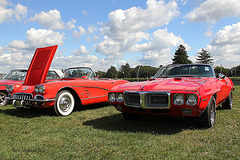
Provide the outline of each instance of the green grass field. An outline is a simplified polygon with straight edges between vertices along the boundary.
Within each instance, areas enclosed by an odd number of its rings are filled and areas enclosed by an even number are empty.
[[[196,129],[190,119],[181,119],[158,117],[146,117],[141,120],[131,121],[124,121],[121,114],[113,108],[114,107],[107,103],[88,106],[78,109],[69,116],[65,117],[57,117],[49,110],[28,110],[24,111],[16,109],[10,105],[0,108],[0,159],[240,159],[240,143],[239,139],[240,133],[240,115],[240,86],[236,86],[234,93],[233,110],[227,110],[217,109],[217,121],[214,127],[209,129]]]

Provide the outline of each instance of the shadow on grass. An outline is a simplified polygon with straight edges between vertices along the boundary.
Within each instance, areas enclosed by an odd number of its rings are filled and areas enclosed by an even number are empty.
[[[143,132],[155,134],[168,135],[175,134],[181,132],[185,129],[191,129],[195,128],[193,127],[195,123],[193,119],[176,118],[168,117],[158,117],[154,116],[150,117],[149,116],[145,117],[145,116],[140,119],[127,121],[123,119],[122,114],[114,114],[116,115],[108,116],[104,117],[84,122],[83,124],[87,126],[91,126],[97,129],[100,129],[109,131],[130,132]]]
[[[40,108],[22,109],[18,109],[10,105],[11,106],[6,108],[8,109],[6,109],[3,107],[0,108],[0,113],[6,114],[7,115],[14,116],[22,118],[30,118],[46,116],[56,116],[56,115],[53,108],[42,109]],[[100,103],[91,105],[81,106],[77,106],[74,110],[74,112],[80,112],[86,110],[91,110],[106,107],[110,105],[109,103],[105,102],[104,103]]]
[[[23,118],[31,118],[45,116],[54,116],[54,112],[53,114],[52,109],[34,109],[36,108],[32,109],[17,109],[13,107],[10,109],[11,108],[7,109],[1,109],[0,107],[0,113],[6,114],[6,115],[18,117]]]

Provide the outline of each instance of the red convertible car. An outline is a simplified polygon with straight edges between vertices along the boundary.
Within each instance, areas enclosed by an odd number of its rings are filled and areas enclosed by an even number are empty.
[[[8,85],[22,85],[22,84],[24,81],[27,71],[27,69],[13,69],[5,76],[0,81],[0,106],[5,106],[7,104],[7,100],[4,98],[6,98],[8,93],[7,94],[6,87]],[[51,69],[48,71],[47,80],[57,79],[61,77],[62,77],[63,74],[61,70]]]
[[[228,109],[232,109],[232,92],[234,88],[231,80],[223,75],[216,77],[213,69],[211,65],[201,64],[179,64],[177,65],[168,65],[160,69],[150,81],[138,82],[134,82],[120,85],[113,87],[109,93],[109,101],[117,110],[122,112],[124,119],[128,120],[136,118],[142,115],[162,115],[178,117],[197,117],[198,124],[204,127],[211,127],[215,125],[216,111],[216,107],[222,105],[223,108]]]
[[[56,114],[60,116],[66,116],[72,113],[75,106],[80,105],[85,105],[103,102],[108,101],[108,93],[110,89],[116,85],[126,83],[129,81],[122,80],[118,80],[100,79],[96,77],[94,72],[89,68],[85,67],[69,68],[64,72],[64,76],[60,79],[53,81],[45,81],[51,63],[55,53],[57,49],[57,45],[49,47],[42,48],[38,48],[35,53],[26,76],[25,80],[23,85],[18,87],[10,86],[12,85],[7,86],[7,91],[10,93],[8,99],[13,101],[13,105],[17,108],[27,107],[30,108],[34,107],[37,108],[54,108]]]

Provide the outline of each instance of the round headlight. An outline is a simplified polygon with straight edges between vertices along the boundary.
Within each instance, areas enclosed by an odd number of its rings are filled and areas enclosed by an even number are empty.
[[[197,103],[197,98],[198,100],[197,95],[193,94],[189,94],[188,96],[187,94],[186,104],[192,106],[196,105]]]
[[[14,91],[14,87],[12,85],[8,85],[6,86],[6,90],[8,93],[12,93]]]
[[[38,93],[39,93],[39,85],[36,85],[35,88],[35,92]]]
[[[116,101],[119,102],[123,102],[123,97],[122,93],[117,93],[116,96]]]
[[[173,99],[173,103],[176,105],[183,105],[184,103],[184,95],[182,94],[175,94]]]
[[[38,88],[39,92],[40,93],[44,93],[45,91],[45,87],[43,85],[39,85],[39,90]]]
[[[110,102],[115,102],[116,98],[115,99],[115,94],[113,93],[109,93],[109,97],[108,95],[109,99]]]

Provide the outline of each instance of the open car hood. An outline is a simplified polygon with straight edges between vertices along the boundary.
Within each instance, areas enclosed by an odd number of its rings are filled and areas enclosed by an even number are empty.
[[[47,47],[41,48],[37,48],[33,57],[30,65],[28,69],[24,83],[24,85],[35,85],[40,84],[45,82],[47,75],[49,69],[54,56],[58,46],[56,45],[54,46]]]

